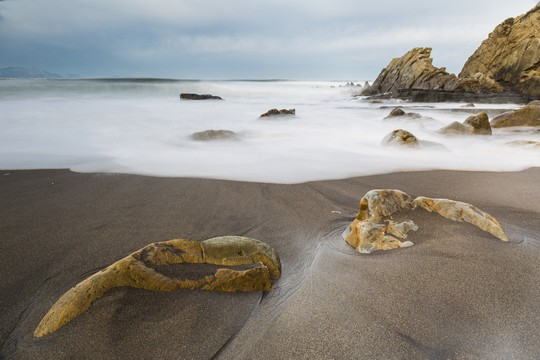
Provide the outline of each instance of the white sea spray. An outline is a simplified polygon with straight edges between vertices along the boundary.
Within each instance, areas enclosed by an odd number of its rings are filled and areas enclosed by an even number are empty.
[[[494,129],[494,136],[445,136],[437,134],[436,130],[454,121],[463,122],[474,110],[485,109],[492,116],[503,109],[518,108],[515,104],[482,105],[466,110],[461,103],[416,104],[397,101],[370,103],[352,96],[359,88],[343,86],[346,82],[302,81],[184,81],[108,79],[101,80],[0,80],[0,169],[67,168],[80,172],[115,172],[164,176],[198,177],[282,183],[293,183],[313,180],[334,179],[399,171],[438,169],[499,171],[514,171],[540,165],[539,151],[508,145],[509,141],[520,140],[540,141],[540,132],[531,130],[520,132]],[[410,131],[420,139],[441,143],[444,148],[430,147],[411,149],[381,146],[381,139],[398,127]],[[239,140],[198,142],[190,138],[191,133],[210,129],[232,130],[239,135]],[[296,116],[259,119],[259,115],[272,108],[296,108]],[[191,101],[178,99],[181,92],[219,95],[225,100]],[[384,119],[394,106],[402,106],[405,111],[422,114],[420,118]]]

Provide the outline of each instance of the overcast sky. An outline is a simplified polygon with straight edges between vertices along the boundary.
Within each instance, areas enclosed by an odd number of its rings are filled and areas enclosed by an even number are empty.
[[[450,72],[459,72],[464,62],[495,27],[504,20],[524,13],[536,4],[538,0],[462,0],[446,1],[424,0],[270,0],[0,0],[0,67],[16,66],[35,67],[62,74],[75,73],[86,77],[129,76],[216,79],[266,79],[270,78],[355,80],[374,79],[391,58],[400,56],[413,47],[428,46],[433,47],[434,65],[447,67]]]

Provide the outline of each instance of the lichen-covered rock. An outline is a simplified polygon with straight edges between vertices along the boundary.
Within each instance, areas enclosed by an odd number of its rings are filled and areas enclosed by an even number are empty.
[[[204,130],[206,131],[196,132],[191,135],[191,139],[198,141],[203,141],[224,140],[233,140],[238,138],[238,136],[235,132],[228,130]]]
[[[459,76],[461,78],[467,78],[484,77],[488,81],[492,81],[505,88],[533,97],[540,97],[540,2],[535,7],[525,14],[514,18],[509,18],[495,28],[489,36],[466,62]]]
[[[203,94],[185,93],[181,93],[180,96],[181,99],[190,100],[224,100],[220,97],[209,94]]]
[[[420,145],[419,141],[415,135],[408,131],[401,129],[396,129],[383,138],[381,144],[386,146],[391,145],[405,146],[412,147],[417,147]]]
[[[409,241],[400,241],[406,238],[409,231],[416,231],[418,228],[412,220],[397,223],[390,219],[384,219],[404,209],[413,209],[420,207],[430,212],[436,212],[444,217],[454,221],[464,221],[474,225],[504,241],[509,241],[498,221],[490,215],[470,204],[446,199],[434,199],[426,197],[418,197],[414,199],[409,195],[399,190],[389,189],[370,190],[360,201],[360,208],[357,216],[349,226],[349,231],[343,238],[360,253],[370,253],[376,250],[387,250],[414,245]]]
[[[231,292],[238,291],[263,291],[273,289],[272,281],[281,278],[281,266],[277,253],[267,244],[251,238],[232,236],[226,236],[200,241],[180,239],[150,244],[120,260],[84,280],[66,292],[52,307],[40,322],[34,333],[35,337],[42,337],[55,331],[87,310],[94,301],[101,297],[111,288],[125,286],[157,291],[168,291],[201,288],[205,290],[211,290]],[[230,266],[254,264],[251,268],[239,270],[227,268],[220,268],[212,275],[205,276],[199,279],[181,279],[169,277],[157,271],[155,267],[180,263],[200,263]]]
[[[446,134],[471,135],[491,135],[492,131],[487,113],[485,112],[480,112],[479,114],[468,117],[463,123],[454,122],[438,130],[439,133]]]
[[[491,127],[496,128],[519,126],[540,126],[540,106],[534,104],[530,104],[517,110],[509,111],[497,116],[491,120]]]
[[[266,112],[260,115],[261,118],[266,117],[274,116],[291,115],[295,115],[295,109],[280,109],[282,110],[275,109],[271,109]]]

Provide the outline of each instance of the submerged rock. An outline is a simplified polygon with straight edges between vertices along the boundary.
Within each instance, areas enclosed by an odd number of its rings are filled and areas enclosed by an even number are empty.
[[[492,119],[491,124],[492,128],[497,128],[519,126],[540,126],[540,106],[535,103],[532,103],[517,110],[510,111],[502,114]]]
[[[125,286],[155,291],[168,291],[200,288],[208,290],[231,292],[240,291],[265,291],[273,288],[272,280],[278,280],[281,275],[281,265],[277,253],[267,244],[251,238],[232,236],[225,236],[201,241],[179,239],[150,244],[120,260],[84,280],[66,292],[52,307],[40,322],[34,333],[34,337],[42,337],[57,330],[86,311],[94,301],[101,297],[111,288]],[[253,264],[253,266],[244,270],[238,270],[230,268],[218,268],[214,274],[197,279],[181,279],[169,277],[157,271],[155,267],[182,263],[193,263],[232,266]]]
[[[181,93],[180,96],[181,99],[192,100],[223,100],[221,97],[208,94],[203,94],[185,93]]]
[[[446,134],[471,135],[491,135],[492,131],[487,113],[485,112],[480,112],[479,114],[468,117],[463,123],[454,122],[438,130],[439,133]]]
[[[394,108],[385,119],[386,119],[398,117],[420,118],[421,116],[420,114],[411,112],[407,113],[402,109],[398,107],[396,108]]]
[[[459,222],[464,221],[474,225],[498,238],[503,241],[509,241],[498,221],[490,215],[470,204],[446,199],[436,199],[425,197],[418,197],[414,199],[409,195],[399,190],[387,189],[378,189],[367,192],[360,202],[360,208],[357,216],[349,226],[349,231],[343,238],[360,253],[370,253],[377,250],[387,250],[414,245],[409,241],[403,241],[399,239],[406,239],[408,231],[414,231],[418,229],[417,225],[411,220],[398,223],[386,218],[405,209],[414,209],[420,207],[430,212],[436,212],[448,219]]]
[[[520,140],[515,140],[517,141],[513,141],[506,143],[513,146],[519,146],[531,149],[540,150],[540,142],[536,141]]]
[[[267,112],[260,115],[261,119],[263,117],[277,116],[286,115],[295,115],[295,109],[280,109],[282,110],[274,109],[270,109],[272,110],[268,110]]]
[[[238,135],[234,132],[229,130],[204,130],[206,131],[196,132],[191,135],[191,139],[198,141],[203,141],[224,140],[233,140],[238,139]]]

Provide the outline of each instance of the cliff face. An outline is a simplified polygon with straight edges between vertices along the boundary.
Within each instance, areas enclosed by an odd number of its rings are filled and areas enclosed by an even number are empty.
[[[500,84],[506,89],[534,97],[540,97],[540,2],[532,9],[523,15],[505,20],[502,24],[498,25],[465,64],[459,76],[461,78],[470,78],[482,74]]]
[[[431,48],[414,48],[401,57],[393,59],[381,72],[371,87],[364,91],[364,95],[377,95],[383,97],[407,98],[419,101],[470,100],[479,98],[500,97],[514,94],[532,98],[540,98],[540,2],[535,7],[525,14],[513,19],[507,19],[494,30],[469,59],[458,76],[447,73],[446,69],[433,66],[431,57]]]
[[[429,90],[427,89],[453,90],[460,84],[456,76],[447,72],[445,68],[436,68],[432,63],[431,52],[432,48],[414,48],[399,58],[394,58],[380,74],[375,81],[367,91],[367,94],[388,93],[393,93],[405,89],[416,89]]]

